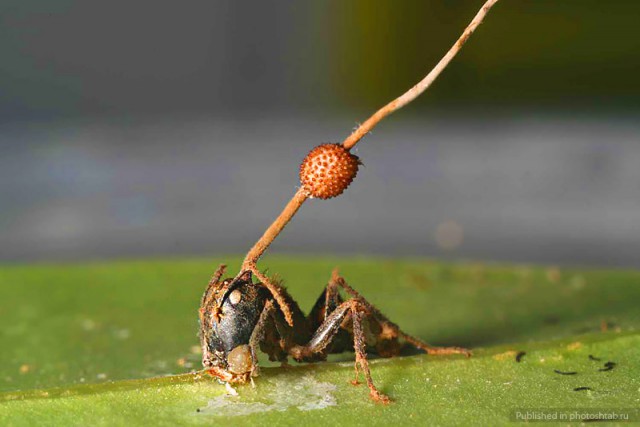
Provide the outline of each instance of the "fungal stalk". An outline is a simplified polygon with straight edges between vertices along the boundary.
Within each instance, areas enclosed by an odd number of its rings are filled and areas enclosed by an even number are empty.
[[[243,262],[239,276],[250,270],[270,291],[280,306],[289,325],[293,324],[292,314],[284,298],[282,288],[277,284],[270,281],[257,267],[257,262],[275,239],[289,222],[308,198],[326,199],[338,196],[345,190],[355,177],[360,163],[357,157],[350,153],[351,149],[383,119],[411,102],[429,88],[460,50],[498,0],[487,0],[457,40],[431,71],[420,81],[407,91],[378,110],[349,135],[341,144],[323,144],[313,149],[304,160],[300,168],[301,185],[280,214],[248,252]]]

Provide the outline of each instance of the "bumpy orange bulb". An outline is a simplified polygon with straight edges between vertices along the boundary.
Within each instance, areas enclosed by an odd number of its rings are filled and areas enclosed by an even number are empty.
[[[312,198],[328,199],[340,195],[350,184],[356,176],[360,162],[358,157],[352,154],[340,144],[334,144],[327,143],[318,146],[311,150],[309,154],[304,159],[300,167],[300,180],[304,188]]]

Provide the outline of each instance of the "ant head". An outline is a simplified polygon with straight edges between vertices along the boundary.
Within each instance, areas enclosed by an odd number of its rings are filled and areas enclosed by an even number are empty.
[[[269,294],[268,290],[258,284],[253,284],[251,271],[244,271],[235,278],[220,279],[224,273],[224,266],[221,266],[212,279],[203,297],[200,312],[200,333],[203,352],[203,365],[207,368],[211,368],[220,373],[220,377],[241,377],[246,378],[251,372],[255,365],[254,356],[250,344],[250,340]]]

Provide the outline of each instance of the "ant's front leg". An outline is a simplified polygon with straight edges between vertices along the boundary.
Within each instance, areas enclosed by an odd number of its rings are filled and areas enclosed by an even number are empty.
[[[366,353],[366,343],[363,325],[363,320],[365,315],[371,315],[363,301],[359,298],[354,298],[340,304],[327,316],[325,320],[315,332],[310,341],[304,346],[296,345],[289,349],[289,352],[294,359],[301,361],[312,358],[318,354],[323,354],[329,345],[341,329],[344,322],[350,319],[353,325],[353,345],[356,356],[355,366],[356,372],[356,381],[360,366],[365,376],[370,392],[370,396],[377,402],[386,404],[390,402],[389,397],[379,391],[374,384],[371,375]]]
[[[287,349],[294,345],[292,328],[286,322],[284,315],[277,304],[273,300],[268,300],[263,310],[251,336],[249,344],[254,355],[257,354],[258,348],[268,355],[270,361],[277,361],[285,364],[288,356]],[[258,374],[257,363],[256,361],[255,372],[254,376]]]
[[[253,363],[251,371],[251,380],[253,385],[253,377],[259,375],[259,370],[257,354],[260,343],[271,342],[275,342],[274,338],[270,336],[267,339],[267,331],[273,331],[270,327],[273,323],[273,317],[275,310],[273,303],[268,299],[265,304],[257,323],[250,337],[249,345],[251,352]],[[276,348],[275,346],[268,353],[270,357],[275,352]]]

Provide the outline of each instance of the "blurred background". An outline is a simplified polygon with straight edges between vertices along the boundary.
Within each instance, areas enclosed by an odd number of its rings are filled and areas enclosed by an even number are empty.
[[[297,166],[310,148],[322,142],[340,142],[359,121],[421,79],[452,44],[483,2],[467,0],[275,2],[189,1],[4,0],[0,26],[0,262],[16,262],[245,253],[297,189]],[[640,266],[640,78],[640,3],[636,0],[502,0],[431,89],[411,105],[386,120],[356,148],[365,165],[354,184],[337,200],[308,202],[274,245],[272,251],[295,253],[367,254],[605,266]]]

